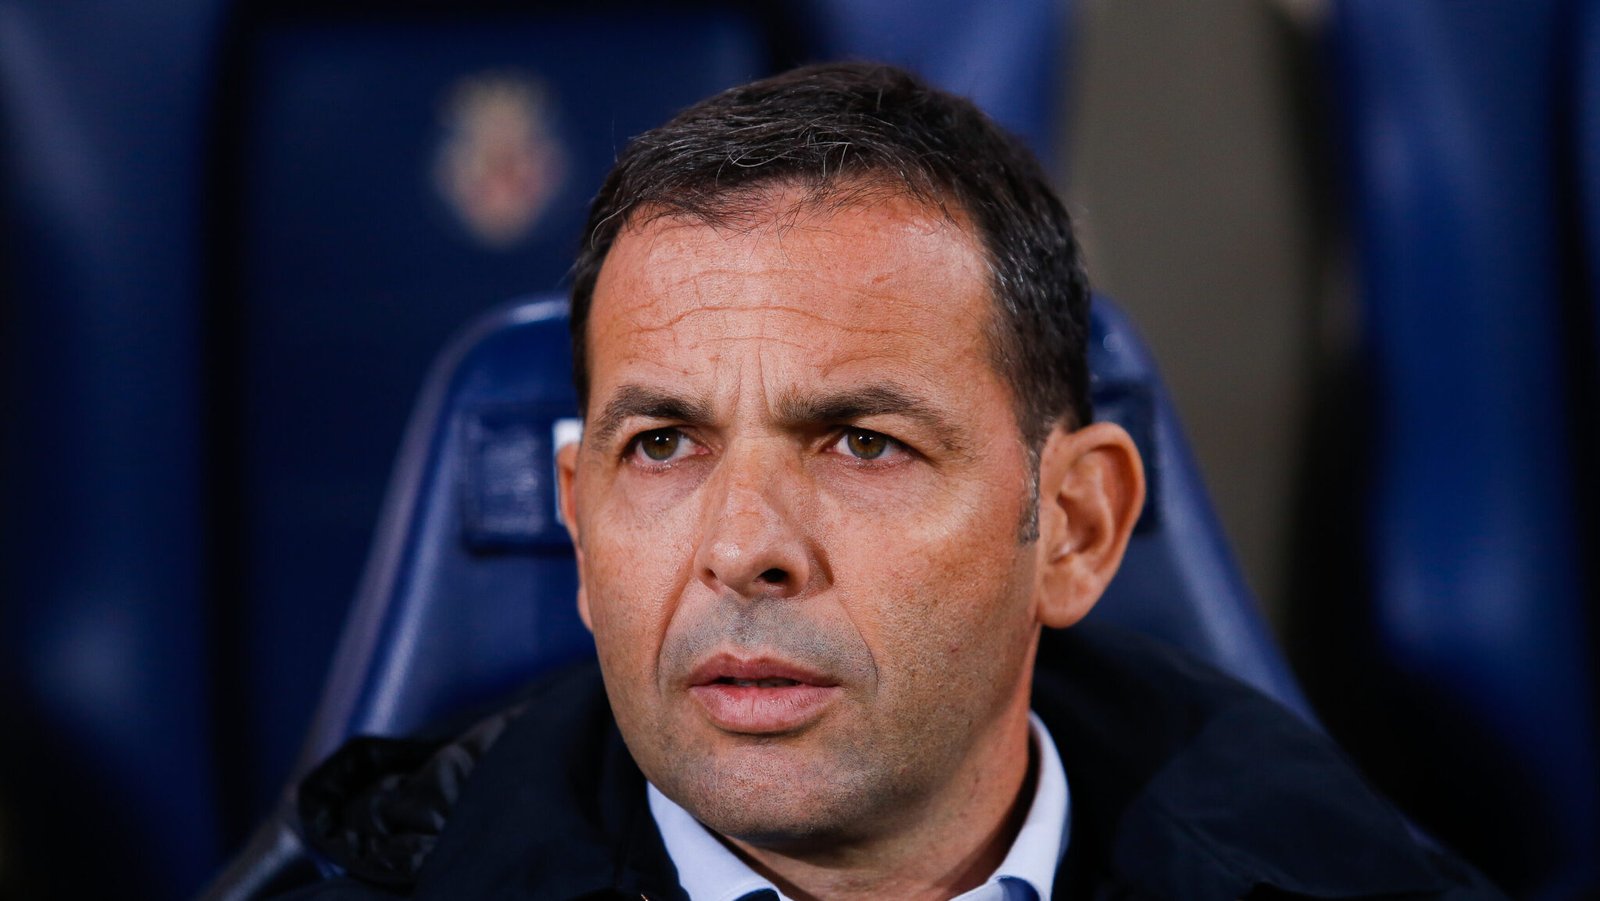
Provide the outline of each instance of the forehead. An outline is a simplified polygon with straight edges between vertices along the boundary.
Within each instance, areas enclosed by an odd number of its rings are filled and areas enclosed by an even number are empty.
[[[757,213],[728,226],[669,216],[644,217],[623,230],[613,246],[596,283],[588,337],[591,384],[599,394],[624,371],[645,370],[669,378],[728,364],[736,357],[760,356],[764,371],[804,363],[813,378],[890,365],[906,377],[971,379],[970,364],[988,369],[993,302],[986,256],[966,221],[907,197],[889,196],[836,208],[813,202],[797,190],[773,190]]]

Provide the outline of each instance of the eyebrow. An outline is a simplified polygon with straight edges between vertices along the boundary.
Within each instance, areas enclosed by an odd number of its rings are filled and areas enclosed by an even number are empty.
[[[598,416],[592,430],[596,444],[603,447],[609,445],[628,418],[637,417],[677,421],[692,425],[709,423],[712,419],[711,406],[705,399],[684,397],[657,388],[636,384],[626,384],[620,387]]]
[[[800,430],[847,423],[871,416],[903,416],[923,425],[946,451],[959,454],[967,452],[960,429],[952,416],[899,385],[885,383],[826,394],[811,394],[792,391],[780,396],[776,404],[778,425],[788,429]],[[598,416],[589,432],[597,446],[606,447],[613,441],[628,419],[636,417],[677,422],[689,425],[705,425],[713,420],[711,405],[706,399],[681,396],[659,388],[629,383],[620,387]]]
[[[804,394],[793,392],[780,396],[777,405],[777,414],[782,425],[791,428],[846,423],[872,416],[901,416],[909,418],[925,426],[945,450],[955,453],[964,453],[966,448],[961,436],[961,430],[952,416],[899,385],[884,383],[828,394]]]

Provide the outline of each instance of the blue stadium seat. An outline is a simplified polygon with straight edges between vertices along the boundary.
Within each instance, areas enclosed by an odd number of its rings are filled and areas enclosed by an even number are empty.
[[[446,350],[427,382],[406,433],[371,556],[301,761],[302,773],[354,735],[405,735],[493,702],[539,674],[593,652],[593,643],[575,613],[576,578],[569,542],[556,514],[553,455],[560,439],[579,428],[563,300],[547,299],[514,303],[476,321]],[[1128,427],[1148,463],[1151,492],[1125,565],[1094,615],[1176,643],[1311,717],[1247,590],[1226,546],[1148,351],[1125,317],[1102,299],[1094,307],[1091,360],[1097,415]],[[311,869],[293,827],[291,796],[208,897],[216,901],[253,897],[279,881],[308,878]]]
[[[1362,406],[1372,446],[1364,507],[1350,534],[1367,568],[1368,607],[1351,597],[1327,598],[1362,636],[1322,678],[1330,696],[1358,694],[1376,735],[1346,738],[1359,757],[1421,822],[1519,895],[1574,898],[1600,891],[1600,747],[1597,743],[1591,585],[1586,584],[1573,445],[1564,247],[1559,144],[1570,5],[1556,0],[1509,3],[1459,3],[1452,0],[1341,0],[1334,5],[1332,38],[1340,112],[1338,131],[1356,240],[1363,364],[1371,389]],[[1346,739],[1329,708],[1330,726]]]

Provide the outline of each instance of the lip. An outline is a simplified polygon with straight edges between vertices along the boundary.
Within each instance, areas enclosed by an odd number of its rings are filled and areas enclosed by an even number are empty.
[[[842,691],[836,679],[797,664],[772,658],[744,658],[723,654],[712,657],[695,668],[689,676],[688,692],[700,705],[714,725],[731,734],[769,735],[794,731],[816,720]]]

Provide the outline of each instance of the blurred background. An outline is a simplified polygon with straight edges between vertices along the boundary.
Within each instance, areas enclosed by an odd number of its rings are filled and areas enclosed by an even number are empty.
[[[272,807],[292,769],[366,554],[406,415],[432,356],[470,316],[517,296],[562,289],[588,200],[622,142],[709,92],[808,60],[862,56],[902,63],[977,101],[1042,155],[1079,222],[1096,284],[1131,311],[1160,358],[1241,564],[1328,728],[1418,824],[1522,898],[1600,896],[1600,755],[1596,738],[1595,481],[1600,237],[1600,2],[1588,0],[789,0],[783,3],[364,0],[0,0],[0,898],[185,897],[198,891]]]

